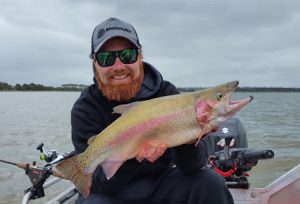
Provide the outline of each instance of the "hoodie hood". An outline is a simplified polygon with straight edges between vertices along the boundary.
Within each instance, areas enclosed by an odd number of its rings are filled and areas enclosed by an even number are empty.
[[[141,88],[134,99],[135,100],[143,100],[148,99],[158,92],[157,91],[160,89],[160,88],[163,78],[161,74],[158,70],[148,63],[144,62],[143,61],[144,67],[144,80],[143,80]]]

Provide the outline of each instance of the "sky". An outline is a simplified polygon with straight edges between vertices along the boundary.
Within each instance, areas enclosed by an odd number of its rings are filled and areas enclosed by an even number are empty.
[[[136,29],[143,48],[144,60],[157,68],[162,74],[165,79],[170,81],[179,87],[207,87],[234,80],[240,80],[240,87],[300,87],[300,1],[296,0],[151,0],[80,0],[0,0],[0,82],[4,82],[14,85],[18,83],[36,83],[51,86],[58,86],[71,83],[88,85],[92,83],[93,72],[89,56],[92,31],[96,25],[110,17],[116,17],[131,23]]]

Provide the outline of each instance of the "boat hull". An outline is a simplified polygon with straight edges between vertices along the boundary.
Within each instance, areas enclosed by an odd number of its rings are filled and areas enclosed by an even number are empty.
[[[282,204],[286,203],[291,204],[300,204],[300,164],[299,164],[288,172],[270,184],[263,188],[236,189],[230,189],[234,199],[235,204]]]

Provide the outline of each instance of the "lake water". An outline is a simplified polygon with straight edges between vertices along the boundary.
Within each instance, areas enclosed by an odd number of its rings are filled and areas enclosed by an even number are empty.
[[[24,162],[39,161],[39,153],[36,149],[37,145],[43,142],[48,149],[56,149],[59,153],[70,152],[72,149],[70,134],[70,111],[73,104],[80,94],[79,92],[0,92],[0,159],[16,162]],[[249,147],[260,149],[272,149],[275,153],[275,158],[270,160],[260,161],[256,167],[251,171],[249,180],[252,187],[262,187],[268,184],[295,166],[300,163],[300,93],[236,93],[233,99],[240,99],[250,95],[254,95],[254,100],[245,108],[239,112],[238,116],[243,119],[247,131],[248,143]],[[0,163],[0,204],[17,203],[21,203],[24,190],[31,186],[31,183],[23,170],[11,165]],[[63,189],[69,184],[66,182],[55,188],[51,188],[45,193],[49,196],[54,195]],[[32,203],[44,203],[43,199]]]

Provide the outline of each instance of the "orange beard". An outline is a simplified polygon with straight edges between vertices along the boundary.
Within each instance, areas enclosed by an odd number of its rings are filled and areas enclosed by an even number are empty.
[[[113,100],[121,102],[122,101],[127,101],[135,96],[140,89],[144,78],[144,69],[142,61],[139,66],[140,72],[139,76],[135,79],[133,78],[133,74],[131,71],[130,75],[131,79],[130,82],[125,85],[119,85],[103,84],[103,83],[97,73],[96,71],[95,76],[98,86],[98,88],[102,91],[103,95],[107,97],[109,100]]]

